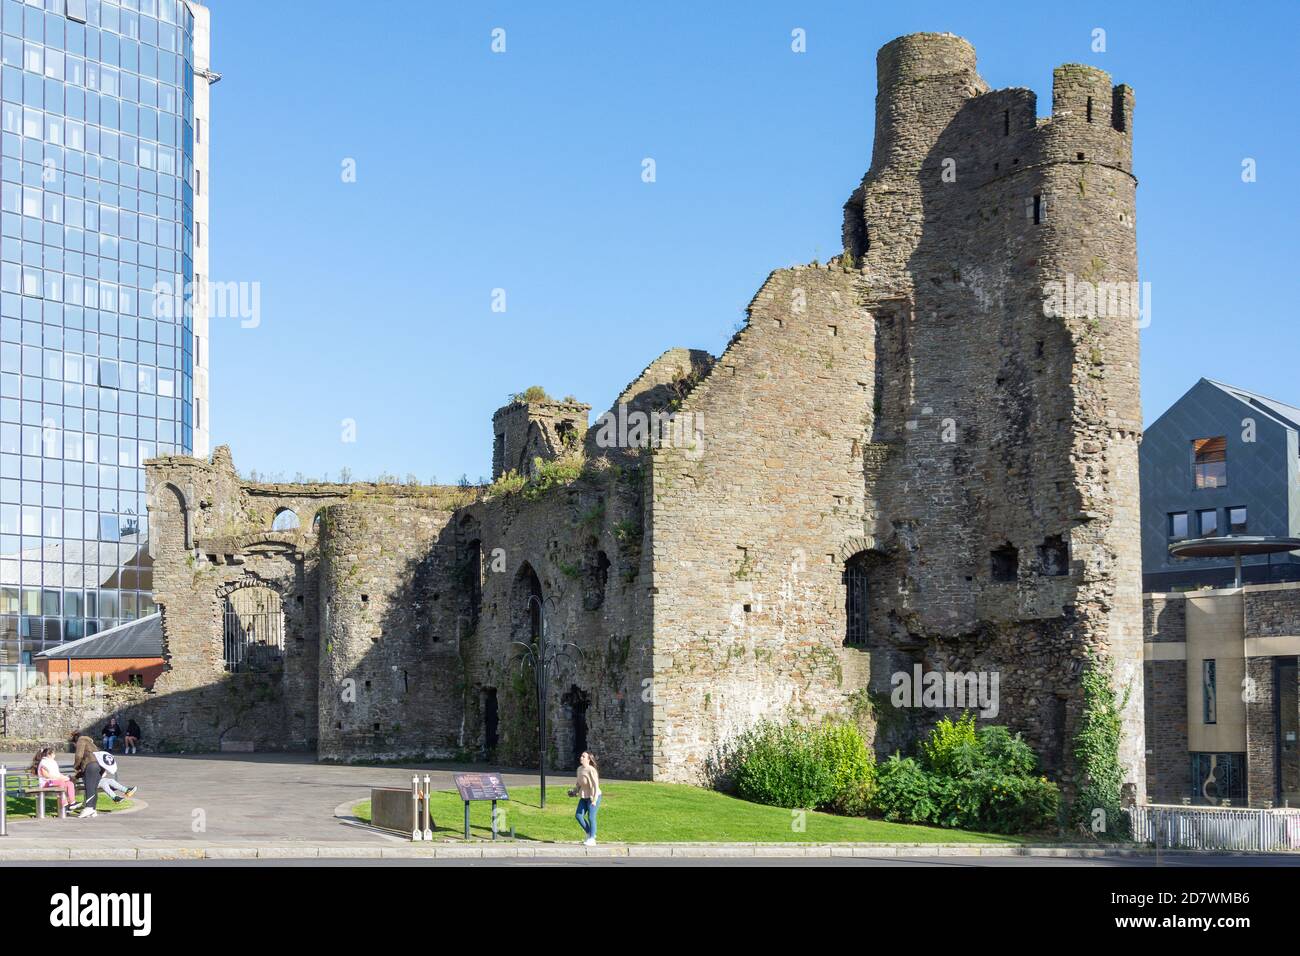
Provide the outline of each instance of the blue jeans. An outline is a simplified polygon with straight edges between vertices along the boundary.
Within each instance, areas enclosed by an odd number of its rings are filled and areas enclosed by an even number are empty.
[[[594,801],[584,798],[580,799],[575,813],[575,817],[589,839],[595,839],[597,832],[597,816],[600,799],[599,797]]]
[[[107,751],[112,752],[119,738],[117,735],[105,735],[104,740],[105,748]]]

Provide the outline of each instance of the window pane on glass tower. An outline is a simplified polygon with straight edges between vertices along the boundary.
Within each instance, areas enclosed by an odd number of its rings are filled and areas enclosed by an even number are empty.
[[[206,398],[206,369],[196,383],[194,336],[206,334],[207,304],[187,295],[207,269],[207,250],[195,248],[194,229],[207,218],[206,199],[196,209],[193,185],[206,174],[207,146],[195,147],[194,126],[207,113],[207,10],[189,0],[94,0],[40,5],[0,1],[0,112],[5,147],[0,152],[0,697],[34,678],[24,659],[52,644],[89,635],[152,611],[143,462],[161,454],[207,454],[205,428],[197,442],[192,404]]]

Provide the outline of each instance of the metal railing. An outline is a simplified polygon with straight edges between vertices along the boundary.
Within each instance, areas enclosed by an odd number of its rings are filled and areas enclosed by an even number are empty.
[[[1300,850],[1300,809],[1219,808],[1165,805],[1140,805],[1128,809],[1135,841],[1163,848],[1256,851]]]

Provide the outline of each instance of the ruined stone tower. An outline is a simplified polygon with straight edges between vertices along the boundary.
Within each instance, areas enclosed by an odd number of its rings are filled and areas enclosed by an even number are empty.
[[[747,322],[718,357],[678,347],[653,360],[591,428],[586,404],[526,393],[493,416],[493,486],[482,488],[262,484],[239,479],[224,448],[209,462],[167,458],[149,463],[150,527],[169,666],[156,695],[131,711],[160,746],[315,746],[323,759],[475,755],[513,766],[537,761],[539,714],[517,647],[545,636],[576,648],[554,671],[545,753],[556,768],[589,746],[610,774],[694,782],[707,779],[714,756],[760,717],[857,716],[882,754],[909,747],[951,705],[891,706],[893,676],[914,671],[998,675],[995,721],[1023,732],[1067,791],[1079,780],[1073,742],[1085,710],[1080,676],[1096,661],[1110,669],[1123,707],[1123,775],[1141,797],[1143,754],[1137,447],[1140,436],[1138,320],[1124,308],[1136,276],[1131,92],[1092,67],[1056,69],[1051,117],[1039,120],[1032,91],[987,89],[964,39],[921,33],[890,42],[879,53],[875,145],[870,167],[844,207],[844,256],[771,273],[750,304]],[[234,598],[251,587],[283,613],[283,647],[268,672],[231,669],[229,655],[247,644]],[[641,429],[637,416],[673,420],[668,434]],[[288,510],[296,516],[288,532],[272,526]]]
[[[1078,678],[1091,655],[1111,663],[1124,708],[1124,776],[1141,793],[1143,756],[1137,466],[1140,417],[1137,320],[1096,302],[1060,303],[1050,289],[1128,290],[1136,280],[1131,92],[1094,68],[1072,65],[1055,70],[1052,117],[1039,120],[1030,90],[990,91],[976,71],[974,49],[955,35],[917,34],[892,41],[879,52],[875,142],[871,168],[845,206],[845,259],[833,267],[774,272],[751,306],[749,324],[685,404],[709,422],[710,453],[694,464],[655,454],[655,658],[671,662],[656,682],[670,689],[657,711],[660,760],[671,765],[697,742],[699,696],[708,701],[720,737],[757,714],[791,707],[815,714],[836,704],[818,691],[819,679],[846,694],[861,680],[878,704],[889,691],[888,676],[914,668],[1000,674],[1000,721],[1024,733],[1068,788],[1074,775],[1072,744],[1083,706]],[[844,647],[848,566],[865,579],[867,625]],[[908,743],[936,713],[880,723],[878,750]],[[740,609],[710,629],[702,604]],[[726,649],[702,667],[700,646],[715,638]],[[727,527],[722,542],[698,528]]]

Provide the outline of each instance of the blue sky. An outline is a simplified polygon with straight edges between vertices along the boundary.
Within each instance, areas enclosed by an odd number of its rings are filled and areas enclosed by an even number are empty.
[[[232,444],[237,466],[266,474],[369,477],[382,472],[449,482],[490,472],[491,414],[514,392],[534,383],[603,408],[656,356],[673,345],[721,350],[769,270],[838,253],[842,204],[870,164],[877,47],[898,35],[921,30],[955,32],[973,41],[990,87],[1028,86],[1038,93],[1040,115],[1050,112],[1051,69],[1065,61],[1092,64],[1134,87],[1140,279],[1152,282],[1153,325],[1143,332],[1143,399],[1148,423],[1203,375],[1300,404],[1296,309],[1299,126],[1294,113],[1297,4],[1279,1],[1245,5],[1093,3],[753,3],[537,4],[299,2],[292,0],[212,0],[214,70],[212,133],[212,279],[261,283],[261,324],[251,330],[232,320],[214,320],[211,345],[213,442]],[[790,52],[792,29],[806,30],[807,53]],[[506,53],[491,53],[491,30],[506,30]],[[1257,160],[1257,182],[1240,180],[1245,157]],[[640,180],[645,156],[657,162],[657,182]],[[494,288],[506,289],[506,313],[490,310]],[[1096,27],[1106,29],[1107,52],[1090,49]],[[356,442],[342,442],[344,419],[356,422]],[[344,161],[356,162],[356,182],[343,182]]]

